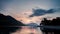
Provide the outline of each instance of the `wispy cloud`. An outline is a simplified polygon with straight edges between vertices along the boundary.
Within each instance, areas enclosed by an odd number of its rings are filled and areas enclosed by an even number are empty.
[[[60,2],[57,0],[46,0],[48,1],[44,0],[23,0],[25,1],[21,0],[0,0],[0,13],[7,14],[5,15],[10,15],[17,19],[17,20],[21,21],[25,23],[28,23],[32,22],[37,23],[39,22],[40,24],[40,21],[45,14],[51,14],[52,15],[55,11],[56,13],[55,9],[49,9],[52,8],[60,7],[60,3],[59,5]],[[34,9],[32,12],[32,8],[36,8],[34,7],[38,7],[42,9]],[[51,15],[48,15],[45,17],[49,16]],[[59,16],[59,15],[60,14],[56,15]],[[50,10],[45,10],[48,9]],[[55,13],[54,15],[56,16]],[[60,10],[60,9],[59,8],[59,10]]]

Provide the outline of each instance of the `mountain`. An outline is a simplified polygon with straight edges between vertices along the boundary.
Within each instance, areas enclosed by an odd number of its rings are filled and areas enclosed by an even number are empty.
[[[34,23],[30,23],[26,25],[29,26],[31,27],[29,28],[37,28],[38,24]]]
[[[10,32],[14,32],[19,29],[21,29],[21,27],[14,27],[17,26],[23,26],[24,24],[23,23],[18,21],[12,17],[8,15],[7,16],[2,14],[0,14],[0,34],[2,33],[3,34],[9,34]]]

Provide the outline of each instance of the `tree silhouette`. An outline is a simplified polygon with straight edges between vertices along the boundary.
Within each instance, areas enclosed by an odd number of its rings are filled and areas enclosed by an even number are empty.
[[[17,30],[22,28],[20,27],[14,27],[17,26],[23,26],[24,24],[23,23],[18,21],[12,17],[11,16],[7,16],[2,14],[0,14],[0,34],[9,34],[16,31]]]
[[[60,26],[60,17],[56,17],[56,18],[51,20],[47,20],[47,18],[43,18],[45,19],[41,21],[40,25],[47,26]],[[43,27],[43,29],[39,28],[44,32],[46,33],[44,34],[48,34],[48,32],[52,32],[55,34],[59,34],[58,33],[60,34],[60,29],[56,29],[46,28]],[[51,33],[51,34],[52,34],[53,33]]]

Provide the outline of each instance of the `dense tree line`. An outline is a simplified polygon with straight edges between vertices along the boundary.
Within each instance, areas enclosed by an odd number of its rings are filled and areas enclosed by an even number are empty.
[[[48,18],[43,18],[45,19],[41,21],[40,25],[47,26],[60,26],[60,17],[57,17],[51,20],[46,19]],[[49,33],[47,32],[54,32],[54,34],[60,34],[60,29],[55,29],[45,28],[41,29],[40,27],[41,30],[47,34]]]

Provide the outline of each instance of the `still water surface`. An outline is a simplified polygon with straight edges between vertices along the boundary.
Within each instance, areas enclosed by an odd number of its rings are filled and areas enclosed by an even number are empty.
[[[42,34],[41,30],[38,28],[32,28],[28,26],[22,26],[22,29],[20,30],[15,31],[17,32],[15,32],[10,34]]]

